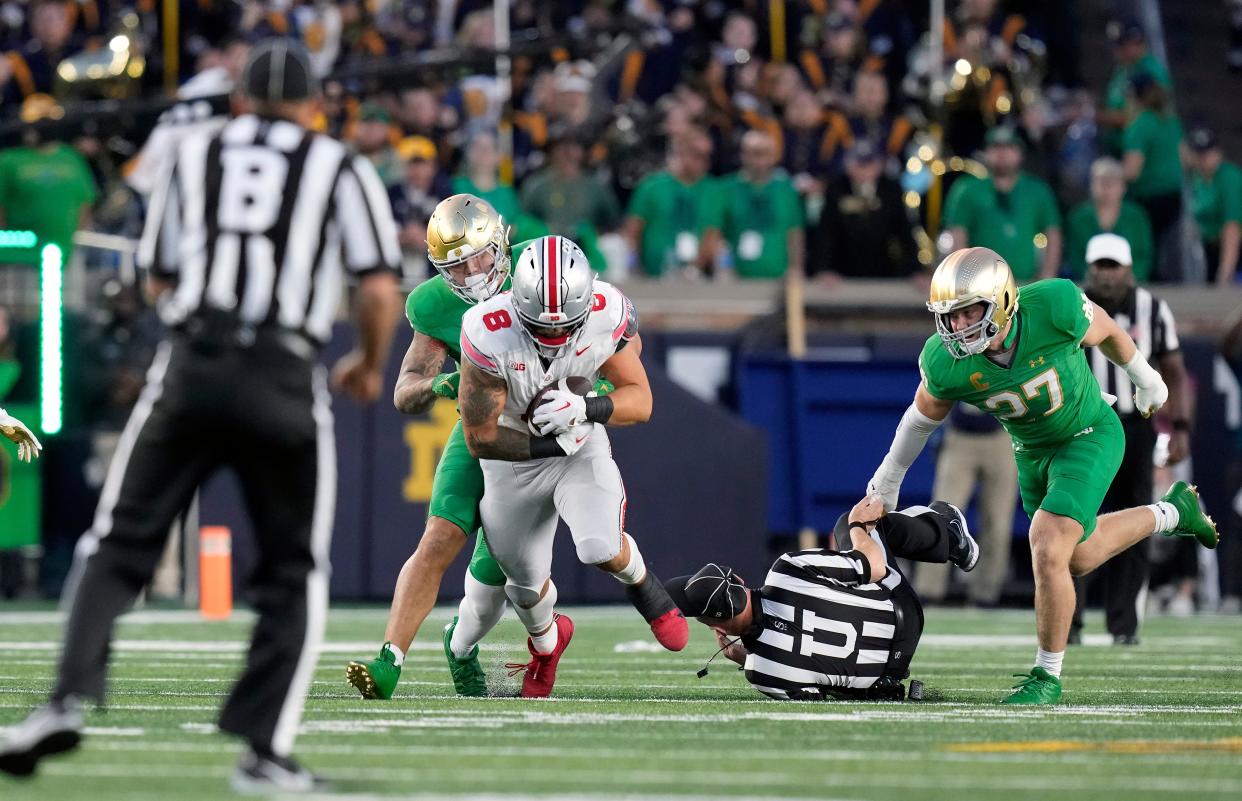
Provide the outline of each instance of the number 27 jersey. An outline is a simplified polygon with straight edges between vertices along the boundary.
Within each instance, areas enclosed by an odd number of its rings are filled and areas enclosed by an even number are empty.
[[[618,288],[596,279],[592,308],[579,337],[562,354],[545,366],[532,340],[523,328],[513,307],[511,292],[503,292],[471,308],[462,319],[461,354],[475,367],[504,380],[508,388],[508,396],[500,420],[501,425],[525,432],[529,430],[521,418],[531,401],[542,388],[563,378],[578,376],[594,382],[602,365],[638,334],[637,314],[631,301]]]
[[[956,360],[946,351],[937,334],[929,338],[918,361],[926,390],[937,399],[966,402],[998,418],[1011,436],[1017,450],[1058,446],[1099,421],[1103,414],[1111,414],[1081,346],[1093,316],[1093,306],[1077,286],[1065,279],[1043,280],[1021,288],[1016,319],[1018,341],[1011,365],[1002,367],[981,354]]]

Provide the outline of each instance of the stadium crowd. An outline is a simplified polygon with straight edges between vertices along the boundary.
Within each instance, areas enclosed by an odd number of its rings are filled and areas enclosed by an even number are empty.
[[[1210,279],[1231,282],[1238,257],[1242,186],[1211,130],[1194,126],[1186,136],[1173,105],[1170,73],[1149,51],[1141,25],[1122,19],[1108,30],[1117,66],[1106,86],[1082,86],[1069,4],[972,0],[952,3],[945,31],[944,119],[930,112],[926,4],[881,0],[806,0],[785,4],[787,18],[773,29],[768,2],[619,2],[513,3],[512,31],[615,31],[622,17],[646,27],[640,47],[604,64],[562,45],[513,61],[511,163],[497,134],[505,106],[505,90],[492,75],[466,74],[389,89],[359,77],[332,78],[381,59],[432,47],[493,48],[492,4],[473,0],[438,2],[182,1],[178,64],[164,63],[160,2],[47,1],[0,4],[0,78],[5,116],[33,120],[60,113],[48,96],[57,95],[65,110],[97,90],[62,66],[114,44],[117,31],[147,62],[126,92],[150,95],[169,69],[181,78],[181,99],[228,93],[250,43],[277,34],[304,41],[326,83],[321,127],[369,156],[389,186],[413,278],[425,276],[421,224],[435,198],[448,191],[473,191],[497,204],[522,240],[549,231],[576,237],[612,279],[683,274],[773,278],[793,269],[824,279],[920,275],[951,245],[986,244],[1007,256],[1022,279],[1059,273],[1081,277],[1085,242],[1094,232],[1118,230],[1133,242],[1139,280],[1180,281],[1186,272],[1180,230],[1182,181],[1188,179]],[[81,195],[103,230],[133,235],[149,179],[136,155],[143,141],[76,141],[99,191]],[[50,160],[77,182],[84,166],[65,147],[13,148],[0,160],[6,193],[20,192],[20,172]],[[80,219],[48,221],[19,214],[7,223],[43,224],[52,239]],[[27,205],[11,194],[0,198],[12,216]],[[944,212],[929,212],[925,198],[944,193]],[[951,239],[933,244],[924,232],[943,229]],[[930,136],[941,122],[943,146]]]
[[[61,67],[108,48],[141,54],[145,66],[119,90],[131,97],[155,96],[169,71],[177,76],[181,101],[228,93],[253,42],[276,35],[304,41],[325,84],[320,126],[371,159],[388,188],[411,283],[433,274],[425,261],[425,221],[439,198],[468,191],[489,200],[514,225],[514,242],[552,232],[574,238],[610,282],[642,277],[675,280],[777,279],[796,271],[826,284],[853,278],[924,279],[940,254],[966,245],[991,247],[1007,259],[1021,282],[1052,276],[1084,277],[1086,242],[1097,233],[1115,232],[1129,241],[1139,282],[1177,282],[1200,277],[1186,256],[1202,245],[1208,281],[1233,284],[1242,243],[1242,169],[1225,158],[1214,130],[1178,118],[1169,70],[1151,53],[1142,25],[1118,19],[1107,32],[1116,68],[1106,86],[1083,85],[1072,2],[965,0],[950,3],[944,38],[945,86],[930,81],[927,4],[897,0],[799,0],[782,4],[784,20],[770,18],[771,4],[754,0],[583,0],[511,3],[511,30],[577,34],[578,43],[606,41],[623,18],[643,30],[638,48],[608,60],[579,43],[513,60],[510,127],[505,127],[506,89],[492,74],[463,74],[391,88],[351,75],[379,60],[437,47],[494,48],[493,4],[479,0],[268,0],[181,0],[180,46],[173,65],[163,50],[163,4],[152,0],[0,2],[0,119],[33,122],[66,113],[101,90]],[[0,151],[0,222],[70,246],[73,231],[84,228],[136,238],[153,166],[142,138],[80,136],[70,144],[42,139],[32,126],[23,145]],[[123,288],[111,288],[113,303],[87,336],[106,353],[116,336],[151,336]],[[132,364],[123,378],[98,377],[96,391],[116,401],[115,420],[131,400]],[[205,123],[203,112],[172,109],[159,123],[166,130]],[[1183,242],[1183,212],[1192,218],[1198,242]],[[942,93],[944,114],[933,113],[930,97]]]

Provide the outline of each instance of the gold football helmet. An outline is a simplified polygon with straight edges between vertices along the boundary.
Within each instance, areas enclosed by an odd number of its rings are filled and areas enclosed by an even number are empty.
[[[500,291],[510,275],[511,257],[507,223],[490,203],[472,194],[456,194],[443,200],[437,205],[428,222],[426,235],[428,258],[455,294],[472,304],[488,299]],[[492,254],[492,262],[485,271],[469,269],[486,253]]]
[[[937,331],[945,347],[954,358],[959,359],[983,352],[994,337],[1006,327],[1017,311],[1019,292],[1009,265],[997,253],[987,248],[974,247],[957,250],[942,261],[933,274],[927,308],[935,315]],[[985,304],[984,314],[978,322],[958,331],[953,331],[949,313],[978,303]]]

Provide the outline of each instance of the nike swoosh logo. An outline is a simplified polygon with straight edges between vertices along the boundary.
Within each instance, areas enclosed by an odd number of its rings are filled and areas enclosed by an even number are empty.
[[[588,437],[584,436],[583,437],[575,439],[575,445],[580,444]]]
[[[556,412],[562,411],[571,407],[572,404],[570,402],[566,402],[563,406],[553,411]]]
[[[592,346],[589,344],[580,350],[575,350],[575,356],[580,356],[588,350]]]

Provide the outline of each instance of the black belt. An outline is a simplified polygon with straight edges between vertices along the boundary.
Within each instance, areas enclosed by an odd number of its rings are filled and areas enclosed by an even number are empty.
[[[210,321],[196,317],[188,320],[176,329],[176,333],[194,351],[208,355],[216,355],[228,351],[266,345],[274,345],[306,361],[316,361],[320,345],[301,332],[270,325],[256,326],[241,324],[224,325],[218,321]]]

